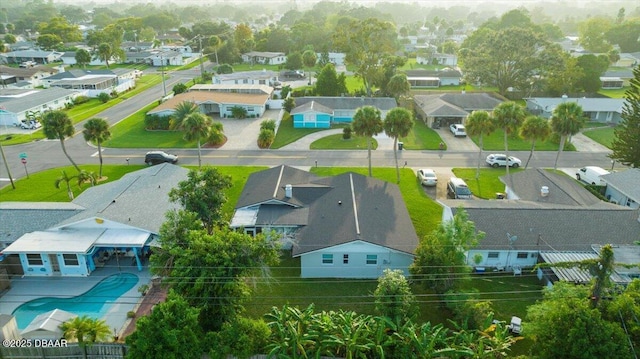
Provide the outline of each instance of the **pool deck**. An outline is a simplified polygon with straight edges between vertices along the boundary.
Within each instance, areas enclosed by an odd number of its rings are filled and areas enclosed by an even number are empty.
[[[132,311],[142,296],[138,291],[138,287],[143,284],[148,284],[152,279],[147,267],[140,271],[128,261],[120,260],[119,267],[114,258],[103,267],[98,268],[87,277],[80,277],[58,276],[44,277],[12,276],[11,281],[11,288],[0,297],[0,313],[10,314],[20,305],[31,300],[43,297],[71,297],[80,295],[91,289],[99,282],[109,276],[120,273],[131,273],[138,276],[138,283],[116,300],[102,319],[115,331],[119,332],[127,320],[127,312]]]

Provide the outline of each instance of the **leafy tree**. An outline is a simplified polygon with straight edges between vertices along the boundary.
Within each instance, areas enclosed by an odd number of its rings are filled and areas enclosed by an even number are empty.
[[[614,129],[614,138],[611,147],[613,151],[611,158],[625,165],[635,168],[640,168],[640,67],[636,66],[633,72],[635,77],[630,81],[630,87],[626,92],[624,96],[626,100],[623,106],[622,116],[622,120],[618,126]]]
[[[108,43],[101,43],[98,47],[96,54],[97,58],[105,62],[107,68],[109,68],[109,62],[112,58],[114,56],[114,52],[112,46]]]
[[[551,127],[554,133],[558,134],[560,137],[560,142],[559,147],[554,165],[554,169],[557,169],[557,163],[566,141],[568,137],[576,134],[585,126],[586,119],[583,115],[582,107],[575,102],[563,102],[554,109],[551,119]]]
[[[86,65],[90,63],[92,58],[91,54],[86,50],[84,49],[78,49],[76,52],[75,57],[76,63],[86,69]]]
[[[298,52],[293,52],[289,54],[288,53],[287,59],[284,65],[284,68],[291,70],[300,69],[303,65],[303,60],[302,55]]]
[[[558,97],[564,95],[574,92],[580,87],[580,82],[585,78],[583,68],[578,65],[578,59],[568,54],[562,55],[563,60],[556,68],[549,71],[545,80],[546,90],[550,95]],[[599,85],[599,78],[598,80],[598,87]]]
[[[484,233],[475,229],[475,224],[468,220],[468,214],[460,207],[451,221],[441,222],[433,232],[421,239],[417,249],[415,259],[410,268],[411,274],[417,279],[422,280],[438,293],[442,294],[456,287],[462,279],[467,278],[465,274],[469,273],[470,269],[467,265],[465,252],[474,247],[484,237]]]
[[[97,99],[101,102],[103,103],[107,103],[111,98],[111,96],[106,92],[101,92],[101,93],[97,95]]]
[[[4,43],[9,44],[13,44],[17,42],[15,35],[8,33],[9,34],[5,34],[3,38]]]
[[[87,141],[96,142],[98,149],[98,154],[100,166],[99,167],[99,178],[102,178],[102,168],[103,164],[102,151],[101,144],[110,138],[111,134],[109,130],[109,124],[104,119],[100,118],[90,118],[84,125],[83,135],[86,142]]]
[[[412,318],[417,312],[416,302],[415,297],[411,291],[409,284],[401,270],[395,270],[385,269],[382,276],[378,280],[378,284],[374,294],[376,306],[376,311],[381,315],[388,317],[397,323]]]
[[[165,222],[161,225],[159,233],[159,242],[161,246],[155,249],[150,259],[150,271],[154,274],[163,277],[167,276],[173,270],[175,257],[180,254],[181,249],[187,248],[188,244],[185,239],[190,231],[202,230],[202,223],[199,219],[197,213],[183,210],[170,210],[165,214],[166,218]]]
[[[614,25],[605,33],[605,37],[609,43],[619,45],[621,53],[631,53],[640,51],[640,40],[634,35],[640,33],[640,19],[631,19]]]
[[[371,96],[373,83],[380,74],[382,60],[387,56],[395,51],[396,47],[397,33],[394,25],[389,22],[385,22],[375,18],[369,18],[365,20],[353,20],[349,23],[338,27],[334,36],[334,43],[340,50],[346,53],[345,62],[352,65],[356,68],[355,74],[363,80],[368,96]]]
[[[295,100],[293,97],[287,97],[284,101],[283,106],[284,110],[288,112],[289,114],[292,110],[292,109],[296,107]]]
[[[129,349],[125,358],[138,359],[166,358],[179,359],[185,359],[198,358],[202,356],[202,342],[203,333],[198,322],[200,308],[190,306],[186,300],[171,290],[165,302],[157,304],[148,316],[143,316],[136,321],[136,330],[125,339]]]
[[[66,18],[59,16],[48,18],[48,22],[42,22],[36,26],[40,34],[39,38],[45,35],[54,35],[58,40],[58,42],[77,42],[82,40],[82,34],[78,26],[69,23]]]
[[[44,34],[39,36],[38,37],[36,41],[36,42],[38,46],[46,50],[54,50],[59,48],[62,43],[62,39],[58,36],[53,34]]]
[[[627,345],[627,341],[624,331],[617,323],[604,320],[600,311],[590,307],[587,298],[587,288],[564,282],[556,282],[553,287],[544,289],[544,299],[528,308],[527,313],[527,332],[534,342],[532,350],[542,359],[549,358],[626,358],[630,355]]]
[[[340,84],[338,76],[336,72],[335,67],[332,63],[327,63],[322,69],[318,75],[317,80],[315,85],[316,95],[319,96],[338,96],[347,92],[346,86],[344,82]]]
[[[488,112],[481,110],[477,110],[473,111],[466,121],[465,128],[467,133],[472,136],[479,136],[479,150],[477,167],[476,176],[476,180],[479,178],[480,168],[483,146],[483,135],[490,135],[495,129],[495,124]]]
[[[252,50],[255,44],[253,37],[253,33],[251,29],[248,25],[242,23],[237,25],[235,29],[233,34],[235,43],[240,53],[245,53]]]
[[[392,76],[389,81],[386,87],[387,93],[392,96],[398,101],[399,97],[405,95],[410,92],[410,84],[407,79],[406,74],[400,73],[402,74],[397,74]]]
[[[520,105],[511,101],[500,103],[493,111],[493,119],[495,126],[502,129],[504,133],[504,144],[506,157],[509,158],[508,141],[508,137],[511,133],[516,132],[521,125],[525,117],[525,111]],[[509,179],[509,170],[510,166],[506,165],[506,175]]]
[[[198,155],[198,168],[201,168],[201,139],[208,137],[211,127],[211,119],[207,116],[199,112],[195,112],[187,116],[182,122],[182,128],[185,133],[183,138],[187,141],[197,141]]]
[[[103,342],[108,340],[112,334],[111,329],[104,320],[102,320],[91,318],[85,315],[86,316],[78,316],[61,324],[64,338],[70,341],[77,342],[81,347],[85,347],[87,345],[91,345],[96,342]]]
[[[223,223],[222,212],[222,207],[227,200],[225,190],[231,187],[231,181],[230,177],[222,174],[212,166],[189,171],[187,180],[179,182],[177,187],[172,189],[169,193],[170,201],[177,202],[186,210],[197,214],[204,227],[209,235],[213,232],[215,225]]]
[[[171,126],[169,126],[173,129],[179,129],[183,128],[183,121],[190,115],[194,113],[201,113],[200,108],[195,102],[187,101],[181,101],[175,108],[172,117]]]
[[[53,110],[45,113],[42,117],[43,134],[49,139],[55,139],[59,140],[64,154],[76,169],[79,173],[81,170],[68,154],[64,142],[67,137],[71,137],[75,132],[72,122],[66,113],[60,110]]]
[[[578,25],[580,43],[587,51],[598,53],[606,53],[613,47],[606,41],[605,34],[611,27],[611,21],[603,17],[591,17]]]
[[[175,13],[164,11],[160,12],[154,12],[142,18],[143,25],[153,28],[157,33],[162,34],[166,32],[170,29],[178,27],[180,25],[180,21]]]
[[[307,50],[303,52],[302,57],[303,63],[308,69],[309,75],[309,79],[308,84],[311,85],[311,69],[315,66],[317,61],[317,57],[316,53],[312,50]]]
[[[217,73],[220,74],[229,74],[234,72],[233,67],[229,64],[223,64],[219,66],[218,66],[216,70]]]
[[[270,329],[265,321],[261,319],[254,319],[238,317],[234,320],[223,324],[221,331],[214,334],[214,340],[208,340],[209,343],[215,343],[209,354],[215,358],[226,358],[230,355],[236,358],[247,359],[258,353],[264,353],[271,333]]]
[[[179,83],[175,85],[174,85],[172,89],[172,90],[176,95],[187,91],[187,86],[183,83]]]
[[[525,119],[519,132],[520,137],[526,140],[531,142],[531,148],[529,156],[525,164],[525,169],[526,169],[535,149],[535,145],[536,141],[545,141],[551,134],[551,128],[548,120],[539,116],[529,116],[525,118]]]
[[[407,109],[400,107],[395,107],[387,113],[383,123],[383,128],[386,135],[394,139],[393,147],[395,164],[396,165],[397,183],[400,183],[400,175],[397,154],[397,148],[398,138],[406,137],[414,126],[413,114]]]
[[[362,136],[367,138],[368,160],[369,177],[372,177],[371,155],[372,137],[382,132],[383,130],[383,123],[381,119],[381,114],[380,110],[372,106],[365,106],[358,109],[353,117],[353,121],[351,127],[353,128],[353,132],[358,136]]]
[[[605,72],[609,65],[609,58],[605,55],[598,56],[591,54],[579,56],[577,62],[577,66],[582,70],[583,76],[577,83],[578,87],[589,93],[595,93],[601,88],[600,76]]]

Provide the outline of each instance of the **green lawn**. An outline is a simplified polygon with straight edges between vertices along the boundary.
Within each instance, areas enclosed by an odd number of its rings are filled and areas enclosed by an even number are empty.
[[[607,126],[608,127],[603,127],[590,130],[583,131],[582,133],[586,136],[595,141],[611,149],[611,145],[615,137],[614,130],[616,128]]]
[[[353,75],[349,75],[347,76],[346,77],[346,86],[349,93],[353,93],[357,91],[364,90],[366,90],[363,82],[362,79]]]
[[[68,202],[69,198],[67,194],[66,185],[59,189],[54,186],[56,179],[60,177],[63,170],[70,176],[76,175],[77,171],[73,166],[67,166],[30,174],[29,179],[23,178],[15,182],[16,188],[15,190],[9,185],[0,190],[0,201],[21,201],[34,202],[38,201],[51,202]],[[137,165],[124,166],[120,165],[103,165],[103,176],[107,179],[99,182],[98,185],[120,179],[124,174],[146,167]],[[79,195],[83,191],[90,187],[87,183],[80,188],[77,183],[72,183],[71,187],[75,196]],[[80,168],[98,174],[99,169],[99,165],[84,165]]]
[[[291,116],[286,112],[278,128],[276,136],[274,142],[270,148],[273,149],[278,149],[288,144],[292,143],[305,136],[312,133],[322,131],[327,129],[313,128],[301,129],[297,129],[293,127],[293,120]]]
[[[233,215],[235,206],[238,200],[246,182],[250,174],[262,170],[266,169],[269,167],[255,166],[215,166],[218,171],[224,174],[231,176],[233,186],[226,191],[227,202],[222,207],[223,217],[229,221],[230,221]],[[198,166],[186,166],[190,169],[196,169]]]
[[[504,152],[504,133],[501,129],[497,129],[492,134],[483,136],[483,143],[484,147],[483,150],[490,151],[499,151]],[[529,151],[531,147],[531,143],[515,135],[511,135],[508,140],[509,151]],[[536,141],[535,151],[558,151],[559,143],[553,141],[550,139],[544,142]],[[575,147],[570,143],[567,142],[563,151],[575,151]],[[470,136],[473,141],[479,146],[479,136]]]
[[[439,145],[442,140],[438,133],[429,127],[421,120],[414,121],[414,126],[408,136],[400,139],[404,146],[404,149],[413,150],[435,150],[439,149]]]
[[[343,134],[334,134],[319,139],[310,144],[310,149],[315,150],[323,150],[332,149],[341,150],[345,149],[360,150],[367,150],[367,140],[365,137],[353,136],[350,139],[346,140],[342,138]],[[373,150],[377,149],[378,144],[376,140],[372,139],[371,145]]]
[[[239,64],[234,64],[232,65],[233,69],[233,72],[252,71],[262,70],[264,69],[272,71],[279,72],[280,70],[279,65],[254,64],[254,65],[246,63],[237,63]],[[305,72],[306,74],[306,70],[305,68]]]
[[[476,172],[476,168],[453,168],[452,171],[456,176],[463,179],[467,184],[473,194],[477,197],[485,199],[495,199],[498,192],[502,193],[505,189],[505,185],[498,178],[506,174],[506,168],[502,167],[498,168],[494,168],[486,167],[484,161],[482,164],[481,162],[480,175],[477,181],[475,178]],[[521,168],[510,168],[510,173],[514,173],[524,170]]]
[[[627,90],[631,89],[628,85],[627,87],[623,87],[622,89],[602,89],[598,91],[598,93],[611,98],[623,98]]]

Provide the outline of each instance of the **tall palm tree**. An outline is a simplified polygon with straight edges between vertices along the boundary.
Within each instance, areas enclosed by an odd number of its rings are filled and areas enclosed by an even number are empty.
[[[525,117],[525,112],[521,105],[511,101],[501,103],[493,110],[493,118],[495,125],[504,131],[504,138],[505,154],[507,159],[506,168],[506,177],[510,179],[509,172],[509,161],[508,138],[509,134],[518,130]]]
[[[185,133],[183,138],[188,141],[196,140],[198,149],[198,167],[201,168],[201,139],[208,137],[210,133],[212,124],[211,123],[211,119],[207,116],[199,112],[195,112],[188,115],[182,122],[182,127]]]
[[[111,134],[109,130],[109,125],[104,119],[100,118],[90,118],[84,125],[83,135],[86,141],[91,141],[96,142],[98,148],[99,164],[100,162],[99,171],[99,178],[102,178],[102,173],[103,159],[102,155],[101,146],[102,142],[107,140],[110,138]]]
[[[311,68],[315,66],[317,61],[317,57],[316,53],[312,50],[307,50],[303,52],[302,56],[303,64],[308,68],[308,72],[309,76],[308,84],[311,85]]]
[[[473,111],[467,119],[465,124],[466,132],[471,136],[479,136],[479,150],[476,175],[476,181],[479,177],[479,173],[483,147],[483,136],[491,134],[495,129],[495,125],[491,117],[488,112],[481,110]]]
[[[393,75],[390,79],[387,85],[386,92],[397,100],[402,96],[410,92],[410,84],[408,81],[407,76],[403,73],[398,73],[400,74]]]
[[[43,134],[49,139],[59,139],[64,154],[76,169],[79,173],[81,170],[78,166],[72,159],[67,152],[64,141],[67,137],[71,137],[75,132],[72,122],[66,113],[60,110],[56,110],[45,113],[42,117]]]
[[[551,119],[551,125],[553,132],[558,134],[560,137],[560,142],[558,151],[554,165],[554,169],[557,169],[557,163],[568,136],[572,136],[578,133],[585,126],[586,119],[583,115],[582,107],[575,102],[565,102],[558,105],[553,111]]]
[[[186,117],[193,113],[201,113],[199,106],[193,102],[189,101],[182,101],[175,107],[172,120],[171,127],[173,129],[182,129],[182,123]]]
[[[368,161],[369,177],[372,177],[371,155],[372,137],[382,132],[383,130],[383,124],[381,118],[381,114],[380,110],[372,106],[363,106],[357,110],[353,118],[352,127],[355,135],[367,137]]]
[[[413,116],[409,110],[401,107],[396,107],[389,111],[383,122],[383,128],[386,135],[393,138],[394,140],[393,146],[397,177],[397,183],[400,183],[400,177],[397,153],[397,146],[398,138],[407,136],[414,125]]]
[[[539,116],[533,116],[533,115],[525,118],[519,133],[520,137],[526,140],[531,142],[531,148],[529,156],[525,164],[525,170],[527,167],[529,162],[532,157],[535,147],[536,141],[543,141],[547,139],[551,134],[551,128],[548,120]]]

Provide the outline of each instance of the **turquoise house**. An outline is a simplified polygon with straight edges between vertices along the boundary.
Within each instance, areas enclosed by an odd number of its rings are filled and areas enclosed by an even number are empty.
[[[338,97],[303,97],[295,99],[296,106],[291,112],[294,128],[330,128],[332,123],[351,123],[356,112],[360,107],[367,106],[372,106],[380,109],[383,120],[388,111],[397,106],[395,99],[391,98]]]

